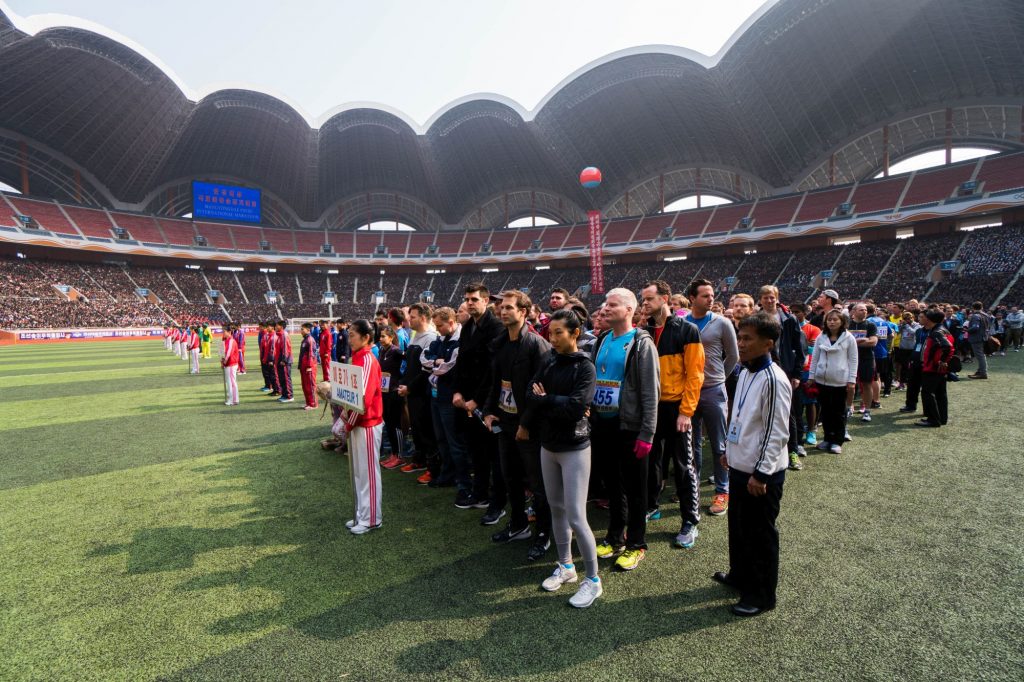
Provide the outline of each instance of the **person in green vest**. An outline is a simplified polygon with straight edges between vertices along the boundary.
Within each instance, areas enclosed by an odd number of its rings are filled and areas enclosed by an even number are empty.
[[[211,341],[212,337],[209,324],[204,322],[201,329],[201,334],[202,356],[205,360],[211,358]]]

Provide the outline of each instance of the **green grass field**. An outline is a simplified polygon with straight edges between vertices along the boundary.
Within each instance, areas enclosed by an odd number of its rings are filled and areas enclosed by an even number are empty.
[[[384,529],[356,539],[342,527],[351,507],[346,459],[317,447],[328,421],[261,396],[258,370],[240,378],[241,406],[226,408],[216,359],[195,378],[156,341],[0,347],[0,680],[210,680],[641,679],[762,680],[793,679],[1020,680],[1024,670],[1024,497],[1021,482],[1024,357],[994,358],[991,381],[951,385],[951,425],[939,431],[912,429],[910,417],[893,416],[901,398],[889,399],[870,426],[851,426],[855,439],[840,458],[816,453],[787,482],[781,517],[782,551],[779,609],[753,620],[737,620],[726,611],[733,597],[709,577],[727,565],[726,519],[705,517],[697,547],[688,551],[669,548],[679,523],[677,509],[651,525],[649,558],[633,574],[604,573],[605,596],[585,612],[566,606],[574,586],[552,595],[537,589],[553,565],[525,562],[526,543],[493,547],[475,512],[455,510],[451,491],[422,489],[408,474],[384,472]],[[600,533],[606,514],[594,510],[589,519]]]

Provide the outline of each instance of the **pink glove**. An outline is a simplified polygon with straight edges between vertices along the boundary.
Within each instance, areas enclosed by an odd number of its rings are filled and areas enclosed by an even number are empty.
[[[636,439],[634,447],[634,453],[637,459],[642,459],[648,456],[652,448],[652,443],[645,442],[639,439]]]

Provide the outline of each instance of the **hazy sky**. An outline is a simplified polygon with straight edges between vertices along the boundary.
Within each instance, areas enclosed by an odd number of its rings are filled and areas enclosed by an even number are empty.
[[[313,119],[337,105],[355,101],[375,101],[401,109],[420,125],[446,103],[473,92],[493,92],[508,96],[530,110],[565,77],[596,58],[624,48],[653,44],[682,46],[707,55],[714,54],[764,0],[725,0],[718,2],[643,0],[631,3],[596,0],[573,2],[557,0],[474,0],[392,1],[310,0],[283,2],[227,0],[152,2],[101,0],[4,0],[18,15],[65,14],[96,22],[139,43],[169,66],[189,87],[199,92],[215,84],[241,81],[289,97]]]

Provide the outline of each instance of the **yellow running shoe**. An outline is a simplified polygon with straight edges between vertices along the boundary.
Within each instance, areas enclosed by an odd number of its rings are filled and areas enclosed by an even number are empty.
[[[615,565],[620,569],[626,571],[634,570],[645,557],[646,550],[642,549],[626,549],[617,560]]]
[[[598,558],[609,558],[622,551],[623,547],[615,547],[606,541],[605,541],[598,544],[596,548]]]

